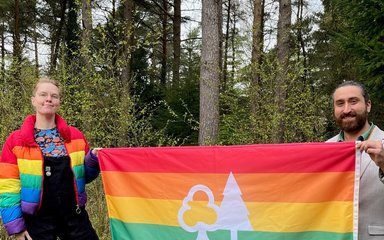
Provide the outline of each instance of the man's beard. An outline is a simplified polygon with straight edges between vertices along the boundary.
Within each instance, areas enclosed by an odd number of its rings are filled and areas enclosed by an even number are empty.
[[[337,119],[336,117],[336,122],[340,129],[348,133],[353,132],[357,132],[364,128],[365,125],[368,118],[368,112],[365,110],[362,114],[358,114],[354,112],[351,112],[347,114],[341,114]],[[345,122],[343,119],[349,117],[356,117],[353,120]]]

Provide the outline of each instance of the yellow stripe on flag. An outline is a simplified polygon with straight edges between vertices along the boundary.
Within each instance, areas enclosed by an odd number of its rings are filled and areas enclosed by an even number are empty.
[[[353,202],[336,202],[314,203],[293,203],[275,202],[271,203],[261,202],[248,202],[244,203],[249,211],[249,219],[254,231],[281,232],[327,231],[344,233],[353,231],[352,211],[353,207]],[[148,199],[124,197],[115,197],[108,195],[106,197],[110,217],[115,218],[128,223],[138,223],[155,224],[173,226],[180,226],[178,219],[178,213],[183,204],[181,200],[170,200]],[[192,208],[191,212],[185,212],[184,219],[185,223],[191,225],[195,224],[199,219],[208,224],[212,224],[216,221],[217,215],[210,209],[206,208],[207,202],[201,201],[196,201],[189,204]],[[346,221],[339,221],[341,216]],[[215,203],[220,207],[219,203]]]

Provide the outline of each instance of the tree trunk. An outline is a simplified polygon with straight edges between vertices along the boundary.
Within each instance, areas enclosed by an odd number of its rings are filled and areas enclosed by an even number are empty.
[[[35,16],[34,23],[34,32],[33,36],[34,40],[34,45],[35,61],[35,77],[38,78],[39,76],[39,59],[38,46],[37,29],[36,25],[38,24],[36,22],[37,20]]]
[[[20,34],[20,2],[19,0],[15,0],[14,11],[14,23],[13,42],[13,60],[16,65],[14,66],[19,67],[22,59],[22,52]],[[18,72],[21,72],[17,70],[15,70]]]
[[[61,40],[62,42],[62,33],[65,22],[66,3],[67,1],[65,0],[60,2],[60,7],[61,5],[60,17],[60,21],[58,25],[58,27],[54,33],[52,33],[52,37],[51,54],[50,63],[49,74],[52,75],[56,69],[57,60],[59,55]]]
[[[233,6],[233,22],[231,38],[232,54],[231,59],[232,63],[231,74],[231,78],[232,80],[235,79],[236,61],[236,43],[235,43],[237,31],[236,27],[237,23],[237,15],[239,7],[239,2],[236,2]]]
[[[92,13],[91,0],[81,0],[82,4],[82,21],[83,25],[82,40],[82,47],[81,54],[86,67],[88,71],[88,73],[91,69],[90,56],[90,50],[92,34]]]
[[[111,52],[113,53],[112,56],[112,68],[114,72],[118,67],[117,68],[118,56],[118,35],[116,31],[116,24],[117,20],[116,13],[116,0],[112,0],[111,19],[110,18],[111,23],[110,30],[109,29],[112,41]]]
[[[174,58],[173,63],[173,84],[178,87],[180,80],[180,63],[181,43],[181,39],[180,35],[181,31],[181,0],[174,0],[174,9],[173,30],[173,54]]]
[[[200,79],[200,112],[199,135],[199,145],[209,145],[217,143],[219,122],[219,94],[220,72],[221,67],[220,62],[221,22],[221,0],[202,0],[202,45],[201,56]]]
[[[160,82],[162,87],[166,87],[166,83],[167,65],[167,32],[168,10],[168,4],[167,0],[162,0],[163,6],[163,12],[161,16],[162,30],[162,35],[161,39],[162,43],[162,51],[160,63],[161,65],[161,71]]]
[[[218,13],[219,23],[217,27],[218,27],[219,39],[219,67],[220,65],[219,74],[219,86],[220,88],[220,83],[222,80],[223,61],[223,32],[222,28],[223,22],[223,14],[222,1],[224,0],[216,0],[216,2],[220,2],[220,6],[218,9]]]
[[[225,92],[227,88],[228,68],[228,57],[229,39],[230,25],[231,13],[232,1],[230,0],[226,0],[228,1],[227,4],[226,14],[227,16],[225,30],[224,49],[223,69],[223,81],[221,89],[224,93]]]
[[[66,59],[70,62],[76,58],[76,53],[78,52],[79,48],[79,41],[80,39],[78,35],[79,34],[78,13],[78,7],[77,0],[67,0],[68,2],[68,15],[66,33],[67,55],[68,59]]]
[[[303,83],[306,84],[307,72],[308,62],[307,58],[307,54],[305,46],[305,41],[303,38],[303,31],[301,26],[303,26],[303,16],[304,2],[303,0],[299,0],[298,5],[297,15],[296,18],[298,23],[299,29],[298,27],[297,39],[300,46],[298,49],[298,59],[300,62],[301,56],[302,53],[303,66],[304,68]]]
[[[279,5],[279,18],[278,22],[277,43],[277,51],[278,71],[275,88],[276,98],[278,110],[277,112],[278,126],[276,130],[273,134],[272,141],[275,143],[280,143],[284,142],[285,126],[285,121],[284,117],[285,109],[285,102],[287,94],[288,74],[290,46],[291,15],[292,11],[291,6],[291,0],[280,0]]]
[[[254,122],[258,116],[259,96],[259,90],[261,87],[261,81],[260,66],[262,63],[262,55],[264,43],[264,0],[254,0],[253,19],[253,30],[252,28],[253,36],[252,48],[251,63],[252,67],[251,76],[251,90],[250,94],[251,108],[251,116]]]
[[[130,80],[131,76],[131,56],[133,45],[133,41],[134,37],[133,32],[133,25],[134,5],[133,0],[125,0],[124,3],[124,13],[125,31],[123,51],[123,59],[124,63],[121,75],[121,81],[128,84]]]
[[[5,29],[5,22],[6,21],[2,20],[1,37],[1,79],[3,83],[5,80],[5,35],[4,37]]]

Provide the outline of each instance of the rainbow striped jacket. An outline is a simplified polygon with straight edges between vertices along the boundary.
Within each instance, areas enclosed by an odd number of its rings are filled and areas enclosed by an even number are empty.
[[[34,139],[34,126],[36,119],[36,115],[28,115],[20,129],[10,134],[3,147],[0,163],[0,210],[3,223],[9,235],[21,232],[26,230],[23,214],[35,214],[41,206],[42,201],[44,173],[43,154]],[[60,115],[56,114],[56,123],[59,133],[63,137],[65,147],[70,158],[70,162],[74,176],[74,188],[76,192],[76,200],[79,207],[84,206],[87,200],[85,188],[85,184],[95,179],[99,174],[100,170],[97,158],[89,150],[89,146],[83,134],[77,128],[69,126]]]

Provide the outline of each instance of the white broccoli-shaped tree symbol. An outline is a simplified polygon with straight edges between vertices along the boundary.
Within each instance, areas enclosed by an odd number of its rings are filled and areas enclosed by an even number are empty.
[[[247,208],[241,196],[242,194],[240,189],[231,171],[228,178],[223,194],[224,195],[218,214],[217,228],[222,229],[231,230],[231,240],[237,240],[237,231],[239,230],[252,231],[253,229],[248,217],[249,213]]]
[[[198,232],[197,240],[209,240],[207,235],[207,231],[216,231],[216,225],[217,213],[219,209],[217,205],[214,202],[214,197],[212,192],[207,186],[203,185],[194,185],[190,190],[188,194],[184,199],[181,207],[178,213],[178,221],[181,227],[185,230],[189,232]],[[198,191],[202,191],[207,195],[208,199],[206,206],[198,205],[194,204],[194,196]],[[184,216],[193,212],[198,213],[194,215],[197,216],[201,219],[193,219],[187,218],[187,224],[184,218]],[[215,220],[211,224],[209,219],[203,219],[204,217],[208,215],[212,216],[213,213],[215,216]],[[206,220],[202,222],[201,220]]]

